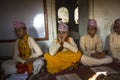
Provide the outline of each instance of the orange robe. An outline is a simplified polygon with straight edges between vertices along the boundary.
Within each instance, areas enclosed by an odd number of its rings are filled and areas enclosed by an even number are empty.
[[[72,52],[71,50],[67,49],[64,51],[58,51],[55,55],[51,55],[47,53],[44,55],[45,60],[46,58],[47,65],[46,65],[48,72],[53,74],[59,72],[68,68],[75,65],[80,59],[81,55],[81,52],[77,50],[77,52]],[[71,41],[67,41],[69,45],[70,42]]]

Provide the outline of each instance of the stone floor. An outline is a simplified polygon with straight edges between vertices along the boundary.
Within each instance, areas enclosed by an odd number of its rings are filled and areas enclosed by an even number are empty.
[[[41,72],[37,73],[39,74],[34,75],[34,74],[30,76],[29,77],[27,80],[46,80],[49,76],[50,75],[47,71],[46,69],[42,69]],[[0,68],[0,80],[6,80],[6,77],[7,79],[10,75],[5,76],[2,70]]]

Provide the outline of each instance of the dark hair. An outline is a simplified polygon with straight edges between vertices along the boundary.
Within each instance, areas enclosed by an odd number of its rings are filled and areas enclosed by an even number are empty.
[[[26,27],[20,27],[23,28],[24,30],[28,30],[27,29]]]
[[[23,29],[23,30],[27,30],[27,28],[25,27],[19,27]],[[15,28],[15,32],[16,30],[18,28]]]
[[[120,24],[114,24],[113,29],[115,30],[116,27],[120,27]]]
[[[97,27],[93,27],[96,29],[97,31]],[[89,27],[89,25],[87,28],[88,31]]]

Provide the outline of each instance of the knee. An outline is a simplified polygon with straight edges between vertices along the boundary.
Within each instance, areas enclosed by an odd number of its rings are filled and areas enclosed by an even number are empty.
[[[38,59],[33,63],[41,66],[45,65],[44,64],[44,61],[42,59]]]
[[[112,57],[108,59],[108,62],[112,63],[113,62],[113,58]]]
[[[114,61],[113,60],[113,58],[109,56],[108,55],[107,60],[110,62]]]
[[[42,60],[40,62],[41,67],[42,66],[46,63]]]

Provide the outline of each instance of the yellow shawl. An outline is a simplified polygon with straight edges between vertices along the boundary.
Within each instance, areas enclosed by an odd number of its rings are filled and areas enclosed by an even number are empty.
[[[18,42],[18,48],[20,53],[19,54],[20,57],[25,60],[28,60],[31,54],[31,51],[28,44],[28,37],[30,36],[26,35],[25,35],[23,39],[19,39]]]

